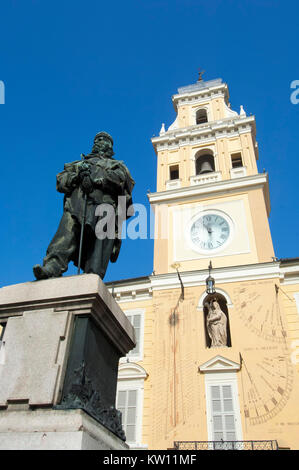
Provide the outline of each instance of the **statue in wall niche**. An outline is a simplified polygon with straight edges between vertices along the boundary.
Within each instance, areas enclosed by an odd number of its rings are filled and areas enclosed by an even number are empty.
[[[227,346],[227,317],[221,309],[219,303],[215,297],[208,302],[205,303],[205,307],[209,310],[206,319],[206,325],[208,334],[211,340],[211,347],[216,347]]]
[[[109,261],[113,262],[117,260],[121,244],[121,222],[130,216],[127,209],[132,205],[132,193],[134,182],[129,171],[123,162],[113,158],[113,139],[107,132],[99,132],[95,137],[91,153],[87,155],[81,155],[82,159],[64,165],[64,170],[57,175],[57,190],[64,194],[64,211],[57,231],[48,247],[47,252],[42,265],[37,264],[32,269],[37,280],[59,277],[68,269],[68,264],[71,260],[78,268],[78,275],[81,267],[85,273],[95,273],[104,278]],[[112,226],[112,235],[106,236],[99,236],[97,225],[99,221],[103,222],[103,227]],[[108,220],[106,215],[96,211],[103,206],[111,208],[113,217]]]

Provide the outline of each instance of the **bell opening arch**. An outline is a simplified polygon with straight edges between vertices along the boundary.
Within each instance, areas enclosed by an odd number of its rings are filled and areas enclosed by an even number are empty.
[[[215,160],[213,152],[209,149],[205,149],[196,153],[195,158],[195,173],[196,175],[200,175],[206,173],[215,172]]]

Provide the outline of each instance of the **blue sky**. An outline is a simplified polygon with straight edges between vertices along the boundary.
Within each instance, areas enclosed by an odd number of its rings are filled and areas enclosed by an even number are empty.
[[[169,126],[176,116],[170,98],[179,87],[196,82],[198,68],[206,69],[205,79],[222,78],[229,85],[232,109],[238,110],[241,103],[247,112],[256,116],[260,158],[258,164],[260,172],[265,168],[269,173],[272,211],[270,221],[276,257],[299,257],[298,240],[298,126],[299,106],[290,102],[290,83],[299,78],[298,61],[298,25],[299,3],[295,1],[267,0],[142,0],[113,1],[2,0],[0,8],[0,78],[5,84],[5,105],[0,105],[1,209],[0,286],[33,280],[32,265],[41,262],[50,241],[55,232],[62,213],[62,195],[55,191],[56,174],[63,169],[63,163],[78,159],[81,152],[89,153],[94,135],[104,129],[114,137],[115,157],[125,161],[135,179],[134,202],[147,204],[146,190],[155,191],[156,169],[156,156],[150,140],[153,135],[158,135],[162,122]],[[118,262],[109,266],[105,281],[147,275],[152,272],[153,244],[151,240],[125,240]],[[76,271],[71,266],[68,275]]]

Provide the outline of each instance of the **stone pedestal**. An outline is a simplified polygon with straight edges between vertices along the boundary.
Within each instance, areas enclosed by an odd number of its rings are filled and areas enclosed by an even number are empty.
[[[108,450],[128,450],[127,444],[91,417],[85,412],[81,410],[51,410],[35,409],[37,410],[17,411],[0,411],[0,450]]]
[[[125,448],[120,414],[115,408],[118,360],[136,345],[133,327],[119,307],[99,277],[93,274],[82,275],[37,281],[0,288],[0,323],[5,326],[0,353],[0,449],[37,449],[42,448],[51,449],[108,449]]]

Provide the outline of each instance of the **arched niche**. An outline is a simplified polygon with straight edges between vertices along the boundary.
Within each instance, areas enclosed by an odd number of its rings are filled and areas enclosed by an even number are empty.
[[[217,286],[216,289],[218,294],[220,294],[224,297],[226,301],[227,307],[228,308],[230,309],[234,307],[232,300],[230,296],[225,290],[221,289]],[[198,301],[197,308],[198,310],[202,310],[203,308],[203,303],[207,295],[205,290],[200,297]]]
[[[206,347],[211,348],[217,347],[213,345],[213,340],[215,343],[215,337],[223,341],[224,334],[223,333],[225,329],[226,333],[226,344],[223,343],[218,345],[218,347],[231,347],[232,346],[230,330],[229,314],[226,297],[218,292],[214,294],[209,294],[205,296],[202,303],[203,307],[203,313]],[[224,313],[225,317],[222,317]]]

